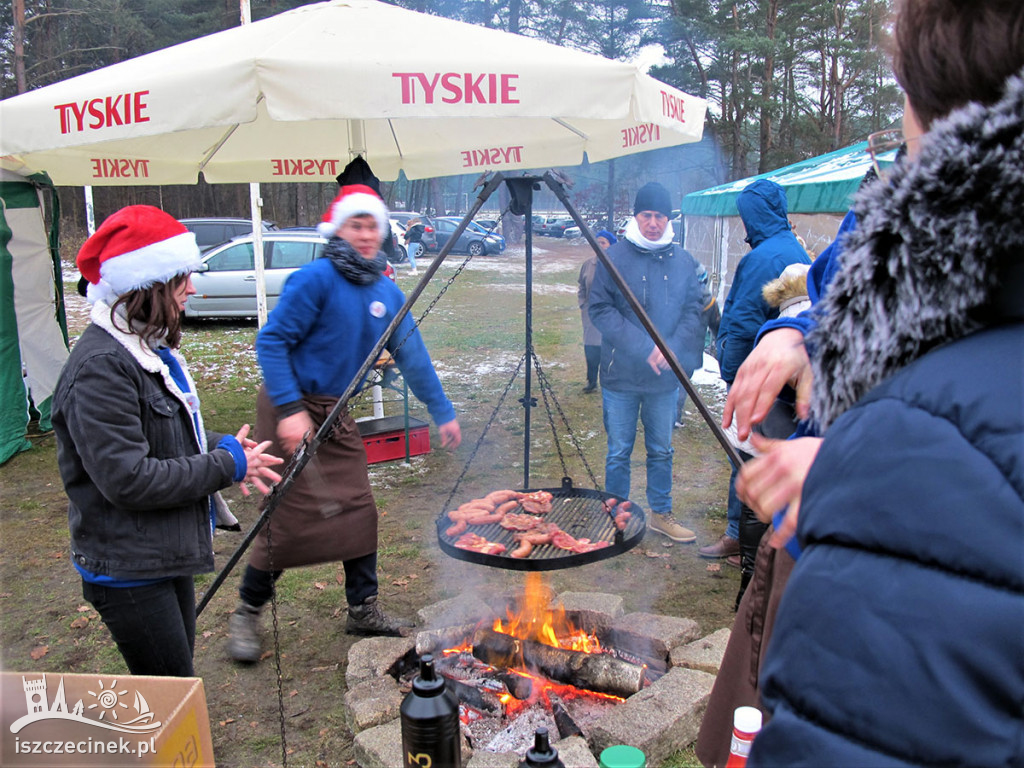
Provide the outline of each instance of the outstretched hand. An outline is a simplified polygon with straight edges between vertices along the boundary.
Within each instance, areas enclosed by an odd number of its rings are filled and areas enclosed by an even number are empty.
[[[268,467],[283,463],[284,459],[264,452],[272,445],[270,440],[258,443],[248,438],[250,428],[249,424],[244,424],[235,436],[242,447],[246,457],[247,465],[245,478],[238,484],[243,495],[250,496],[249,483],[264,495],[269,494],[271,489],[265,480],[272,484],[280,481],[282,476]]]
[[[461,429],[458,420],[454,419],[438,426],[438,428],[441,438],[441,447],[447,449],[454,450],[461,444]]]
[[[812,374],[803,334],[795,328],[780,328],[765,335],[746,358],[739,369],[728,394],[723,414],[722,425],[727,430],[735,418],[738,439],[744,441],[750,436],[752,426],[764,420],[782,389],[788,383],[796,389],[796,413],[801,420],[809,416]]]
[[[739,498],[751,508],[762,522],[771,522],[774,514],[787,507],[786,514],[770,540],[770,544],[777,548],[785,545],[795,534],[804,482],[821,446],[822,438],[808,437],[791,440],[771,440],[753,432],[751,439],[754,446],[760,453],[758,457],[746,462],[740,469],[736,484],[736,491]]]

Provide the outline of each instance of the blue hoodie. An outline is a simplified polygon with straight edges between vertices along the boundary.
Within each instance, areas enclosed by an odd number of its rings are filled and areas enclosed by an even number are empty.
[[[784,190],[779,184],[762,178],[750,184],[738,196],[736,205],[747,232],[747,241],[753,249],[740,260],[724,307],[717,340],[722,380],[731,383],[743,361],[753,348],[758,332],[765,322],[778,316],[778,309],[769,305],[760,293],[766,283],[778,277],[787,266],[794,263],[811,264],[810,258],[791,231],[787,213],[787,203]]]

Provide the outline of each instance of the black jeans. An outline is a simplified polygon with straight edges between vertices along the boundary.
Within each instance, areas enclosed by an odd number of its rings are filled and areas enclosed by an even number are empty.
[[[584,348],[587,370],[586,377],[588,386],[597,386],[601,356],[601,345],[585,345]]]
[[[146,586],[117,588],[83,582],[83,597],[96,608],[111,634],[132,675],[178,676],[194,677],[193,657],[196,621],[194,584],[191,576],[181,576]]]
[[[378,584],[376,568],[377,562],[377,552],[368,555],[350,560],[344,561],[346,598],[349,605],[360,605],[368,598],[378,594]],[[270,572],[254,568],[248,564],[239,591],[240,599],[251,606],[262,607],[272,596],[274,583],[283,571]]]

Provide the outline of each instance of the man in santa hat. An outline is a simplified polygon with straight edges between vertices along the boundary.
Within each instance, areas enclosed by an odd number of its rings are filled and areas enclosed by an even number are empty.
[[[282,456],[290,455],[322,424],[404,302],[404,294],[391,280],[381,278],[388,261],[380,249],[384,234],[390,231],[388,212],[381,198],[368,185],[344,185],[317,228],[329,241],[323,258],[317,259],[291,275],[268,322],[257,337],[257,353],[264,377],[257,404],[257,434],[273,441]],[[229,653],[236,661],[255,662],[260,656],[259,615],[272,594],[274,582],[284,568],[341,560],[344,566],[347,610],[346,633],[365,635],[402,635],[412,624],[388,616],[377,603],[377,510],[370,486],[364,445],[353,418],[346,412],[285,496],[256,540],[240,589],[240,603],[229,619]],[[443,447],[455,449],[462,437],[453,406],[444,393],[421,336],[407,314],[387,345],[415,396],[425,403],[439,430]]]

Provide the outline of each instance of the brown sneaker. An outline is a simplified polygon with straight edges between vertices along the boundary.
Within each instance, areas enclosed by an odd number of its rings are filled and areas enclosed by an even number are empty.
[[[362,605],[349,606],[345,632],[349,634],[368,636],[387,636],[398,637],[405,636],[410,628],[414,626],[412,622],[391,617],[382,610],[377,601],[377,596],[372,596],[364,601]]]
[[[676,542],[689,543],[696,540],[696,534],[691,530],[683,526],[669,514],[660,514],[652,512],[648,517],[648,528],[657,532]]]
[[[740,547],[738,539],[723,534],[714,544],[699,548],[698,553],[701,557],[713,559],[727,558],[731,556],[738,556],[740,553]]]
[[[726,561],[727,565],[737,568],[741,568],[741,559],[740,555],[732,555],[728,557],[727,556]]]

